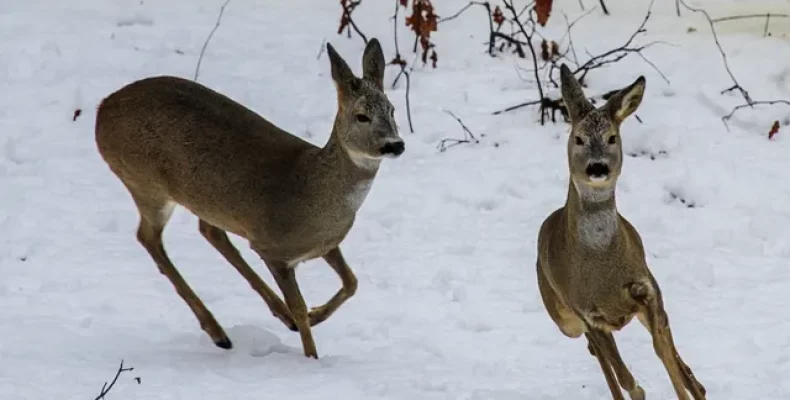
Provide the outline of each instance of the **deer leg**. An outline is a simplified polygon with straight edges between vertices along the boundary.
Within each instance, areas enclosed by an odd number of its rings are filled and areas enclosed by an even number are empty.
[[[626,366],[618,350],[612,332],[607,332],[594,330],[589,333],[594,336],[595,344],[599,345],[604,357],[610,362],[620,386],[629,393],[629,397],[633,400],[645,400],[645,392],[636,382],[633,376]],[[587,348],[595,355],[592,346]]]
[[[138,240],[148,252],[156,263],[160,272],[168,278],[178,293],[191,309],[198,320],[202,329],[209,335],[216,346],[225,349],[232,349],[232,344],[224,331],[212,314],[189,286],[172,263],[167,255],[162,243],[162,232],[173,211],[174,204],[166,201],[154,201],[133,195],[141,216],[137,234]]]
[[[687,389],[695,400],[705,400],[706,391],[693,374],[691,370],[681,358],[675,347],[668,321],[668,317],[658,299],[650,299],[644,316],[640,314],[639,319],[647,328],[653,339],[654,350],[664,365],[677,395],[680,400],[689,400]]]
[[[589,331],[593,330],[588,327],[588,332],[585,333],[588,342],[595,351],[591,351],[599,362],[606,381],[614,400],[624,400],[624,398],[613,373],[611,365],[605,356],[601,346],[596,339],[595,335]]]
[[[297,327],[290,312],[285,304],[278,296],[259,276],[246,262],[238,251],[230,241],[225,231],[218,228],[201,219],[199,222],[199,231],[207,240],[229,263],[233,265],[240,274],[247,280],[250,285],[264,300],[275,317],[282,321],[291,331],[298,331]]]
[[[324,321],[330,316],[348,299],[354,295],[357,289],[357,279],[352,271],[344,259],[339,247],[331,250],[323,256],[324,260],[328,263],[341,279],[342,286],[334,296],[325,304],[321,306],[312,308],[309,313],[310,325],[314,326]]]
[[[265,263],[271,272],[280,288],[300,334],[301,339],[305,356],[318,359],[317,351],[311,331],[309,315],[305,301],[299,289],[296,279],[294,268],[283,262],[277,262],[264,259]]]
[[[537,278],[539,290],[544,306],[552,320],[553,320],[563,334],[571,338],[577,338],[581,336],[584,331],[584,325],[582,321],[578,316],[562,303],[559,300],[554,290],[545,276],[540,266],[539,260],[537,266]]]

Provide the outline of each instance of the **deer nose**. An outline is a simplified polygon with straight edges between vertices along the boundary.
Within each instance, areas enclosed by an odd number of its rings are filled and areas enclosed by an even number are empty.
[[[608,164],[601,162],[592,162],[586,167],[585,171],[588,176],[592,178],[602,178],[608,176],[610,172],[610,169]]]
[[[389,155],[400,156],[405,150],[405,143],[402,141],[397,141],[393,142],[390,142],[381,147],[380,152],[383,155]]]

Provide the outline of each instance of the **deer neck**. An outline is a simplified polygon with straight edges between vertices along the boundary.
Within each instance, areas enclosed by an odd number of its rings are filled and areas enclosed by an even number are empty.
[[[615,241],[619,228],[619,216],[616,208],[614,187],[593,191],[586,188],[579,188],[571,181],[569,188],[565,209],[568,225],[568,234],[572,236],[576,242],[592,250],[606,250]]]
[[[351,153],[343,144],[341,138],[342,128],[336,119],[331,135],[325,146],[318,151],[315,162],[319,164],[316,169],[320,172],[319,182],[326,192],[320,195],[325,198],[331,197],[340,208],[351,211],[355,213],[364,201],[371,187],[382,160],[368,158]]]

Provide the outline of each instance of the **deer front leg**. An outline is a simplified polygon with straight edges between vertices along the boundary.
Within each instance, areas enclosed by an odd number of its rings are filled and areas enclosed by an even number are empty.
[[[357,289],[357,279],[344,259],[339,247],[331,250],[323,256],[324,259],[337,274],[340,278],[343,286],[338,291],[327,303],[321,306],[312,308],[309,313],[310,325],[314,326],[324,321],[330,316],[347,300],[354,295]]]

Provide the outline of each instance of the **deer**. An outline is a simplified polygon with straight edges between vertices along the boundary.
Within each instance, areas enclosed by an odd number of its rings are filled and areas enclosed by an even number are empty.
[[[337,110],[331,134],[322,148],[282,129],[236,101],[194,81],[167,75],[144,78],[120,88],[103,99],[98,107],[95,124],[95,141],[102,159],[130,193],[140,217],[136,237],[197,318],[202,329],[220,349],[231,349],[233,345],[221,326],[171,262],[163,246],[162,231],[178,204],[199,218],[198,231],[250,285],[264,301],[274,316],[292,331],[299,332],[305,357],[319,359],[311,328],[324,321],[357,292],[358,281],[338,247],[349,232],[383,160],[399,158],[406,150],[394,117],[394,107],[383,90],[385,61],[380,42],[375,38],[367,42],[362,57],[363,76],[357,77],[331,44],[325,45],[337,94]],[[308,310],[294,273],[299,263],[322,257],[340,279],[342,286],[325,304]],[[228,232],[245,239],[270,271],[283,296],[284,302],[253,270],[230,240]]]
[[[689,400],[688,391],[697,400],[705,399],[706,391],[680,356],[675,346],[659,285],[647,265],[642,239],[634,226],[618,212],[615,199],[615,187],[622,170],[623,156],[620,126],[641,104],[646,84],[645,76],[640,76],[630,85],[620,90],[597,109],[585,96],[581,84],[564,63],[560,68],[561,95],[569,113],[571,128],[567,144],[567,156],[569,171],[569,185],[565,204],[547,217],[540,227],[537,243],[537,282],[543,303],[550,317],[564,335],[570,338],[578,338],[584,333],[588,343],[588,351],[597,359],[614,400],[624,400],[620,387],[627,392],[632,400],[645,400],[645,393],[626,366],[617,348],[613,333],[622,329],[636,317],[651,334],[654,350],[668,374],[678,399]]]

